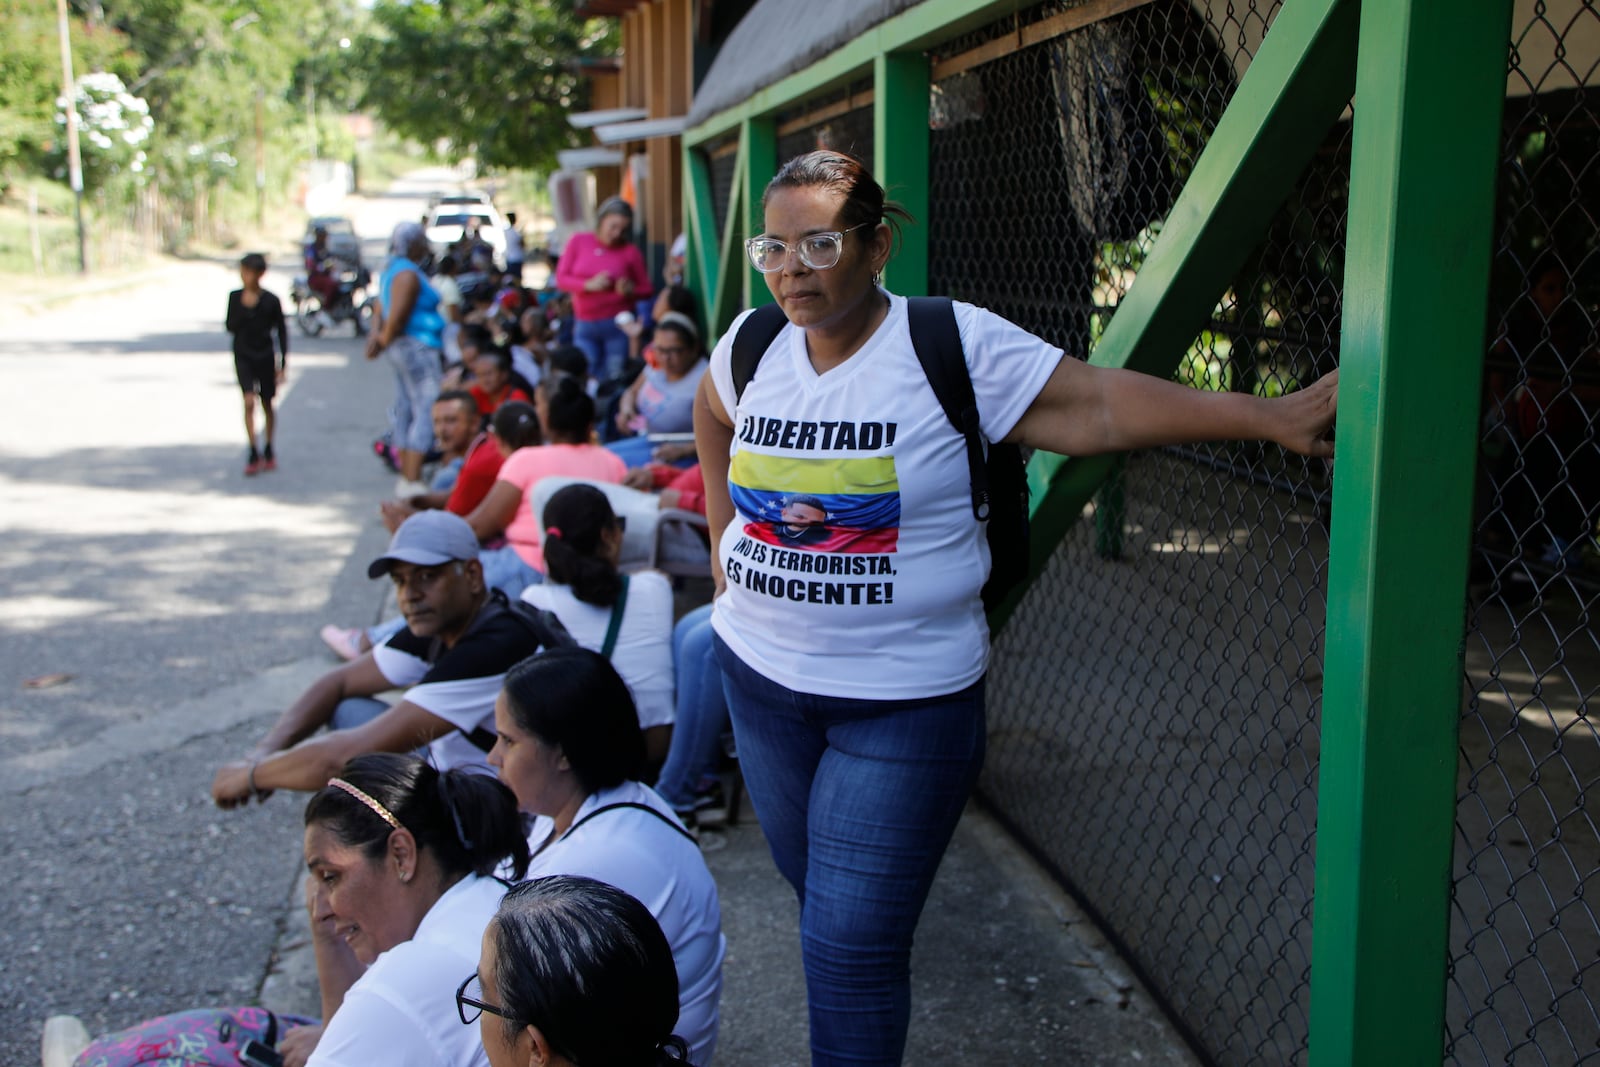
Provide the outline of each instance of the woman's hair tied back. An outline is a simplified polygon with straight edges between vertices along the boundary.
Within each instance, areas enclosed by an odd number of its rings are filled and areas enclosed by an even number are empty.
[[[763,208],[774,192],[786,188],[824,188],[842,197],[841,215],[846,229],[858,226],[873,227],[886,222],[898,241],[902,226],[916,221],[900,204],[887,200],[885,191],[862,162],[850,154],[832,149],[822,148],[789,159],[766,186],[762,200]]]
[[[305,808],[304,824],[322,826],[342,844],[376,860],[385,854],[391,834],[402,829],[412,835],[419,849],[429,853],[445,876],[491,875],[507,862],[519,878],[529,860],[528,846],[514,795],[494,778],[458,770],[441,772],[417,757],[391,753],[373,753],[354,758],[339,771],[338,784],[329,784],[312,795]]]

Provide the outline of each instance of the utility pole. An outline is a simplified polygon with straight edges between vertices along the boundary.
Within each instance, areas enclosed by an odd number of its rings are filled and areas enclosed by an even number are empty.
[[[83,178],[76,105],[75,81],[71,56],[68,15],[66,0],[57,0],[58,29],[63,75],[70,184],[74,194],[79,270],[80,274],[87,274],[86,241],[82,210]]]
[[[319,131],[317,125],[316,110],[315,77],[314,72],[308,64],[307,70],[306,91],[306,108],[309,137],[310,159],[314,162],[318,159],[319,149]]]
[[[264,91],[258,87],[255,92],[256,181],[256,197],[255,220],[258,229],[264,226],[264,205],[266,181],[266,160],[264,130]]]

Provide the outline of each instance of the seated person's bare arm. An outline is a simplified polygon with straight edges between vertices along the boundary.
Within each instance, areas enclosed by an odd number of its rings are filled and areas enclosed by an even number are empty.
[[[266,794],[278,789],[312,791],[322,788],[352,757],[373,752],[408,752],[457,729],[451,723],[403,699],[376,718],[353,729],[336,731],[298,742],[291,748],[254,759],[225,764],[217,773],[213,783],[212,797],[220,807],[231,808],[248,801],[252,795]]]

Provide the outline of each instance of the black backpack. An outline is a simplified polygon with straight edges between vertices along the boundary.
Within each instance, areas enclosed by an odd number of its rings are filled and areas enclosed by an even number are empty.
[[[512,601],[502,590],[491,590],[489,598],[473,623],[474,628],[503,612],[522,628],[532,642],[530,656],[554,647],[572,647],[576,642],[557,617],[551,612],[537,608],[520,600]],[[497,733],[478,724],[471,731],[458,727],[458,731],[474,746],[487,754],[497,742]]]
[[[1029,485],[1019,445],[989,443],[986,455],[977,406],[951,299],[926,297],[908,299],[908,319],[913,345],[926,376],[949,421],[965,441],[974,519],[987,524],[986,533],[991,553],[991,573],[981,593],[985,611],[992,611],[1013,589],[1025,581],[1029,571]],[[737,402],[756,373],[759,362],[788,321],[780,306],[769,303],[752,311],[733,339],[731,367]]]

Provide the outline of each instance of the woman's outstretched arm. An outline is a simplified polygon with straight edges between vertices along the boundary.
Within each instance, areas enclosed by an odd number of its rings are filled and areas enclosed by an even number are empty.
[[[1273,400],[1240,393],[1207,392],[1138,372],[1096,367],[1072,358],[1064,358],[1006,440],[1065,455],[1083,456],[1175,444],[1219,440],[1270,440],[1304,456],[1332,456],[1333,444],[1326,436],[1336,414],[1338,370],[1305,388]]]

